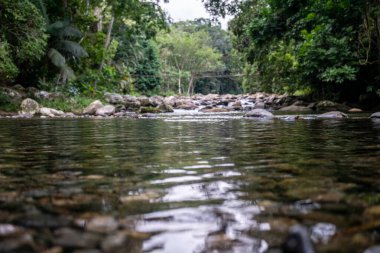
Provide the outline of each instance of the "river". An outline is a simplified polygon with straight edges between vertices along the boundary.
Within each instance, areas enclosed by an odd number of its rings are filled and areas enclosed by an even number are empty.
[[[172,114],[151,119],[40,119],[0,120],[0,252],[81,252],[88,253],[111,252],[154,252],[177,253],[210,252],[278,252],[292,224],[301,224],[307,228],[318,252],[363,252],[366,248],[380,243],[379,229],[380,205],[380,122],[362,118],[338,120],[325,120],[310,118],[295,121],[282,119],[268,120],[245,119],[237,114],[201,115]]]

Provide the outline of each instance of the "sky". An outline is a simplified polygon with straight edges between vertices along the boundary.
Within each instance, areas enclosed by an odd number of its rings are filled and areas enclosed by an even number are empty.
[[[161,2],[160,4],[164,10],[166,10],[174,21],[179,21],[192,20],[198,18],[210,18],[210,16],[205,9],[201,1],[202,0],[170,0],[169,3],[165,3]],[[227,29],[227,22],[232,18],[230,17],[226,19],[220,19],[223,29]]]

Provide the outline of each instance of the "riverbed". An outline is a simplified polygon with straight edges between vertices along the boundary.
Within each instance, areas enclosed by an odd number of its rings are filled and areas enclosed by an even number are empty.
[[[278,252],[291,227],[297,223],[307,227],[317,252],[362,252],[369,247],[380,244],[380,121],[368,119],[366,115],[349,119],[317,119],[311,115],[298,120],[287,120],[286,116],[275,119],[247,119],[236,113],[217,114],[177,113],[157,117],[140,119],[107,118],[101,119],[0,119],[0,252],[42,252],[46,253],[153,252],[175,253],[212,252]]]

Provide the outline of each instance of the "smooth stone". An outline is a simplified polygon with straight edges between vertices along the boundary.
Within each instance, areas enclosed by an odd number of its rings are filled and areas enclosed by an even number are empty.
[[[86,230],[88,231],[102,233],[107,233],[115,231],[118,227],[118,223],[113,217],[107,216],[98,216],[100,217],[91,218],[86,225]]]
[[[363,110],[359,108],[352,108],[348,111],[354,113],[359,112],[363,112]]]
[[[245,117],[249,117],[264,118],[272,118],[275,116],[272,113],[266,110],[262,109],[253,109],[255,110],[250,111],[245,114]]]
[[[289,234],[282,246],[282,252],[285,253],[315,253],[310,239],[309,236],[308,230],[304,227],[299,225],[295,225],[290,229]]]
[[[55,238],[53,241],[54,244],[60,246],[64,247],[79,248],[93,248],[97,245],[100,240],[100,237],[94,234],[87,233],[83,232],[79,232],[75,230],[68,228],[63,228],[56,231],[55,232]]]
[[[329,118],[333,119],[336,118],[334,119],[343,118],[348,118],[348,115],[339,111],[330,111],[332,112],[327,112],[317,116],[319,118]]]
[[[32,235],[28,234],[25,234],[15,238],[8,238],[4,240],[1,240],[0,245],[0,252],[34,252],[32,249],[33,243],[33,239]]]
[[[95,115],[95,114],[98,109],[103,107],[103,105],[101,101],[97,100],[95,101],[94,101],[88,106],[83,110],[83,114],[88,115]]]
[[[279,110],[279,111],[294,112],[309,112],[313,111],[309,108],[305,106],[302,106],[292,105],[290,106],[284,107],[280,109]]]
[[[21,103],[21,114],[28,114],[33,115],[39,111],[40,105],[35,100],[28,98],[26,99],[24,99]]]
[[[63,116],[65,112],[51,108],[43,107],[41,108],[40,108],[38,112],[43,116],[47,116],[51,117],[58,116]]]
[[[97,109],[95,115],[100,116],[108,116],[114,114],[116,110],[115,106],[111,105],[108,105],[101,107]]]
[[[377,113],[373,113],[370,117],[371,118],[380,118],[380,112],[375,112]]]

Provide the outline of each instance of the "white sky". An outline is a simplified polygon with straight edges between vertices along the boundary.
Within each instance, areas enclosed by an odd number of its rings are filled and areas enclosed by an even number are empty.
[[[165,3],[161,2],[160,4],[164,10],[168,12],[174,22],[179,21],[193,20],[197,18],[210,18],[210,16],[205,9],[201,0],[169,0],[169,3]],[[225,19],[219,19],[224,29],[227,29],[227,23],[232,17],[228,17]]]

